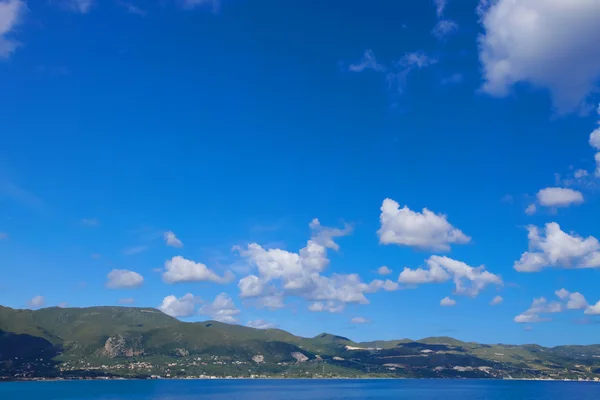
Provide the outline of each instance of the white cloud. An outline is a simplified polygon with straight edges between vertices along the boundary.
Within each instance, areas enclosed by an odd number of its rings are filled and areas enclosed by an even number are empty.
[[[384,280],[375,279],[368,284],[367,293],[373,293],[377,292],[381,290],[388,291],[394,291],[399,289],[399,286],[397,282],[392,281],[388,279]]]
[[[541,314],[558,313],[568,310],[585,310],[586,315],[590,307],[584,296],[578,292],[570,292],[564,288],[559,290],[555,291],[555,295],[561,300],[549,302],[543,297],[534,299],[533,303],[528,310],[514,318],[514,321],[518,323],[530,323],[550,321],[550,318],[544,317]]]
[[[563,311],[563,304],[556,302],[548,302],[546,298],[542,297],[533,300],[532,304],[529,309],[514,318],[514,321],[518,323],[533,323],[550,321],[550,319],[541,316],[540,314],[554,313],[558,313]]]
[[[398,289],[398,284],[390,280],[374,280],[369,283],[363,282],[358,274],[334,274],[326,277],[323,273],[329,264],[328,249],[338,250],[339,246],[333,238],[348,235],[351,231],[351,227],[347,225],[342,229],[323,227],[316,218],[309,224],[312,234],[305,247],[296,252],[275,248],[267,249],[255,243],[249,244],[246,249],[234,247],[258,272],[239,280],[240,298],[256,298],[251,303],[272,308],[282,307],[284,296],[293,296],[317,303],[312,305],[312,310],[342,308],[348,303],[366,304],[370,302],[365,295],[383,290],[389,291]]]
[[[33,308],[39,308],[44,306],[45,304],[45,298],[42,296],[39,295],[32,298],[32,299],[28,301],[28,307]]]
[[[563,288],[564,289],[562,289],[555,291],[555,295],[561,299],[562,300],[568,299],[570,292]]]
[[[173,295],[166,296],[163,300],[161,304],[158,308],[163,312],[168,315],[178,318],[183,317],[189,317],[195,314],[195,309],[197,304],[201,302],[200,298],[188,292],[187,294],[179,298]]]
[[[191,260],[186,259],[180,256],[176,256],[165,262],[165,270],[162,276],[164,282],[172,284],[172,283],[189,282],[208,281],[220,284],[230,283],[234,278],[234,276],[229,270],[221,277],[211,270],[205,265],[201,263],[197,263]]]
[[[594,149],[599,150],[600,150],[600,128],[597,128],[590,134],[589,143]]]
[[[482,0],[480,7],[481,22],[486,32],[479,37],[479,54],[484,72],[484,91],[496,96],[505,96],[513,85],[520,82],[525,82],[550,91],[555,106],[559,112],[570,112],[576,110],[594,89],[600,77],[600,48],[597,44],[597,39],[600,35],[600,25],[597,17],[600,13],[600,2],[593,0],[519,0],[498,0],[494,1]]]
[[[208,304],[200,308],[200,314],[206,315],[216,321],[233,324],[237,322],[237,316],[241,312],[235,305],[233,301],[229,295],[225,293],[220,293],[211,304]]]
[[[96,0],[61,0],[60,4],[65,8],[71,11],[75,12],[79,12],[84,14],[90,11]]]
[[[455,21],[447,19],[443,19],[438,21],[438,22],[433,29],[432,32],[433,35],[440,40],[444,39],[450,35],[458,31],[458,25]]]
[[[572,293],[563,288],[559,290],[555,291],[555,295],[565,302],[566,302],[566,309],[575,310],[579,310],[587,308],[588,304],[585,298],[581,293],[577,292]]]
[[[567,207],[571,205],[576,205],[584,202],[584,198],[581,192],[566,188],[551,187],[540,190],[537,194],[537,198],[540,205],[548,207]]]
[[[490,305],[498,305],[500,304],[504,301],[503,297],[499,296],[495,296],[490,303]]]
[[[277,309],[284,308],[285,306],[283,296],[280,292],[276,294],[268,295],[263,296],[258,299],[258,306],[262,308],[267,308],[272,310]]]
[[[276,325],[274,324],[261,319],[257,320],[248,321],[247,326],[250,327],[258,329],[272,329],[276,327]]]
[[[81,220],[81,224],[85,226],[91,227],[95,227],[99,225],[100,223],[100,221],[96,218],[84,218]]]
[[[464,244],[470,242],[471,238],[467,236],[461,231],[450,224],[447,220],[446,215],[440,214],[436,214],[424,208],[421,213],[413,211],[406,206],[401,209],[398,203],[390,199],[385,199],[381,207],[381,211],[380,220],[381,226],[377,233],[382,244],[395,244],[409,246],[424,249],[429,249],[441,251],[448,251],[451,244]]]
[[[351,319],[351,323],[354,324],[366,324],[370,322],[369,320],[363,317],[355,317]]]
[[[175,233],[171,231],[166,231],[163,235],[165,241],[167,245],[173,247],[180,248],[184,246],[182,242],[176,237]]]
[[[321,312],[338,313],[343,311],[345,307],[343,303],[333,302],[335,301],[319,302],[314,302],[309,305],[308,309],[313,312]]]
[[[240,297],[244,298],[255,297],[262,295],[265,287],[264,283],[258,276],[254,275],[250,275],[239,280],[238,287],[240,290]]]
[[[599,152],[595,154],[595,158],[596,166],[595,175],[596,177],[600,177],[600,152]]]
[[[579,169],[574,172],[574,177],[577,179],[584,178],[582,177],[587,177],[589,174],[587,170],[581,169]]]
[[[464,295],[475,297],[489,284],[502,285],[503,283],[500,277],[486,270],[484,265],[477,267],[472,267],[463,262],[446,257],[441,257],[435,255],[426,260],[428,267],[427,269],[420,268],[413,270],[405,268],[397,280],[401,283],[413,285],[432,283],[441,283],[452,279],[455,285],[455,294]]]
[[[383,276],[391,274],[393,271],[389,268],[386,266],[382,266],[378,268],[377,272],[378,274]]]
[[[127,304],[131,304],[135,303],[135,300],[132,298],[122,298],[118,300],[118,303],[123,305]]]
[[[600,301],[598,301],[595,305],[591,305],[587,307],[584,313],[587,315],[600,315]]]
[[[582,294],[578,292],[570,293],[567,305],[568,310],[569,309],[574,309],[578,310],[587,308],[588,304],[586,300]]]
[[[25,2],[21,0],[0,0],[0,58],[7,58],[20,46],[19,42],[11,38],[11,35],[15,27],[20,24],[27,9]]]
[[[529,251],[522,254],[520,260],[516,261],[514,265],[515,270],[522,272],[537,272],[547,267],[572,268],[595,268],[600,267],[600,244],[597,239],[591,236],[585,239],[579,236],[574,233],[570,234],[563,232],[557,223],[553,222],[547,224],[542,232],[535,226],[528,226]]]
[[[440,301],[440,305],[444,307],[451,307],[456,305],[456,301],[452,299],[449,297],[445,297]]]
[[[68,307],[68,303],[66,302],[62,302],[58,304],[57,307],[61,308],[65,308]]]
[[[363,57],[359,63],[349,65],[348,70],[352,72],[362,72],[367,69],[371,69],[377,72],[382,72],[386,69],[384,65],[378,63],[372,50],[370,49],[365,51]]]
[[[113,269],[107,276],[107,281],[106,286],[112,289],[135,288],[140,286],[143,284],[144,280],[143,276],[136,272],[128,270],[121,270]]]
[[[528,215],[532,215],[536,213],[537,209],[536,204],[531,204],[525,209],[525,213]]]
[[[450,275],[442,268],[438,264],[430,264],[428,269],[418,268],[414,270],[407,267],[400,273],[398,280],[401,283],[412,285],[416,285],[430,283],[440,283],[448,281],[450,279]]]

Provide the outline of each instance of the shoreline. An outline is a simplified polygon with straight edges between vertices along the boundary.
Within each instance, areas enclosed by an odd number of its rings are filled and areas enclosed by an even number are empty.
[[[4,383],[27,382],[67,382],[90,381],[369,381],[406,381],[408,380],[421,381],[429,380],[434,381],[520,381],[554,382],[591,383],[600,383],[600,380],[559,379],[513,378],[432,378],[413,378],[391,377],[342,377],[320,378],[306,378],[262,377],[258,378],[240,377],[224,378],[220,377],[202,378],[121,378],[105,377],[91,378],[41,378],[19,379],[0,379],[0,384]]]

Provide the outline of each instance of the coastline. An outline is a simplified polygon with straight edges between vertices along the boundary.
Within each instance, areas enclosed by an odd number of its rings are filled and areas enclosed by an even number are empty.
[[[198,377],[182,378],[141,378],[99,377],[87,377],[85,378],[39,378],[17,379],[0,379],[0,384],[4,383],[25,382],[66,382],[89,381],[378,381],[407,381],[409,380],[420,381],[518,381],[555,382],[592,383],[600,383],[600,380],[564,379],[560,379],[546,378],[542,379],[534,378],[447,378],[443,377],[437,378],[423,377],[425,378],[385,377],[316,377],[312,378],[292,377],[262,377],[258,378],[242,377],[218,377],[202,378]]]

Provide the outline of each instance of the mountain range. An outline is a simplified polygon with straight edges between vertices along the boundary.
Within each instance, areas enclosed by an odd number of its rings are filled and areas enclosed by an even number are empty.
[[[0,379],[125,378],[319,377],[457,378],[550,379],[600,380],[600,345],[544,347],[537,345],[482,344],[462,341],[447,337],[432,337],[419,340],[408,339],[357,343],[347,338],[326,333],[310,338],[300,337],[279,329],[258,329],[213,321],[197,322],[183,322],[151,308],[113,307],[63,308],[53,307],[33,311],[0,307]]]

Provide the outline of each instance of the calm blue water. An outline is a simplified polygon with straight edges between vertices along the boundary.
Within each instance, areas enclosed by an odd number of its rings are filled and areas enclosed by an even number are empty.
[[[28,382],[0,383],[0,400],[193,400],[197,399],[224,400],[376,400],[408,399],[431,400],[600,400],[600,383],[512,381],[418,380],[305,380],[283,381],[279,380],[261,381],[226,381],[222,380],[210,381],[86,381],[64,382]]]

